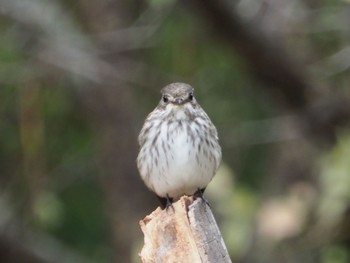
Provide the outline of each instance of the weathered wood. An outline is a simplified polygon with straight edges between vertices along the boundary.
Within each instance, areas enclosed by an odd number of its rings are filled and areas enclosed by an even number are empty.
[[[222,263],[231,262],[225,245],[220,232],[210,208],[204,201],[199,198],[195,200],[191,197],[184,196],[165,211],[159,208],[139,222],[144,235],[144,246],[140,254],[141,259],[143,263],[199,262],[208,263]]]

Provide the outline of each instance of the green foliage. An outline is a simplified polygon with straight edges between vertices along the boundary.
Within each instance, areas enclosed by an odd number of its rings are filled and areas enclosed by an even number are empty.
[[[223,165],[207,191],[214,204],[224,237],[234,261],[259,262],[301,262],[344,263],[349,262],[348,242],[349,238],[343,230],[350,228],[346,219],[350,201],[349,131],[346,127],[338,135],[333,147],[323,148],[324,142],[309,136],[307,125],[298,119],[302,114],[302,110],[293,112],[284,109],[279,98],[266,92],[255,78],[242,57],[207,28],[206,22],[173,1],[153,0],[129,4],[131,14],[141,13],[140,20],[123,30],[117,26],[124,23],[112,7],[112,1],[90,1],[53,1],[52,7],[64,6],[75,10],[60,10],[54,19],[80,21],[79,29],[70,28],[74,23],[50,23],[50,29],[40,17],[25,15],[16,18],[15,12],[4,13],[0,20],[0,170],[0,205],[6,199],[14,221],[34,232],[45,233],[70,250],[93,262],[111,262],[112,255],[124,251],[113,251],[113,242],[118,239],[111,230],[117,216],[107,206],[106,198],[117,198],[100,183],[104,175],[96,160],[107,158],[114,160],[120,157],[103,152],[103,144],[115,143],[111,148],[119,148],[118,142],[133,145],[144,117],[158,104],[160,88],[173,81],[183,81],[195,86],[196,97],[217,127],[223,151]],[[348,49],[348,7],[345,1],[326,0],[307,6],[303,1],[281,8],[276,1],[265,1],[266,6],[250,11],[257,14],[249,23],[266,35],[270,34],[288,45],[289,57],[310,64],[305,66],[306,81],[313,82],[316,91],[307,91],[311,107],[320,95],[338,93],[349,99],[349,52],[337,52]],[[101,97],[109,97],[108,89],[122,90],[124,83],[119,79],[129,79],[131,83],[145,83],[138,86],[127,83],[129,99],[125,123],[130,121],[130,137],[115,139],[111,133],[105,138],[97,138],[98,124],[90,115],[103,108],[117,109],[118,97],[112,100],[89,97],[86,93],[92,87],[100,90]],[[295,228],[280,239],[273,239],[271,233],[259,234],[259,212],[268,206],[268,219],[277,218],[276,227],[286,230],[291,224]],[[92,67],[101,73],[101,81],[92,83],[70,71],[72,65],[79,71],[79,59],[91,56]],[[143,35],[143,25],[157,28],[150,38],[151,47],[140,45],[138,50],[130,50],[129,43]],[[30,99],[22,96],[24,90],[31,89],[33,84],[37,89],[34,108],[40,112],[34,119],[29,108],[22,107]],[[123,129],[112,114],[102,118],[108,130],[108,123]],[[44,32],[66,32],[71,42],[58,35],[54,41]],[[138,77],[138,62],[155,75]],[[274,25],[275,16],[279,18],[279,11],[292,14],[278,25]],[[287,114],[297,118],[296,124],[285,127],[283,120]],[[74,32],[84,48],[75,51]],[[107,104],[89,108],[88,99]],[[136,217],[140,209],[129,206],[127,212]],[[120,57],[131,60],[133,68],[120,62]],[[130,182],[136,181],[137,175],[134,168],[130,173]],[[128,237],[125,248],[139,242]],[[66,54],[72,64],[66,67],[62,53]],[[288,134],[299,128],[297,136],[290,138]],[[142,193],[129,193],[133,197],[142,197]],[[131,224],[129,233],[139,226]],[[149,209],[140,199],[142,209]],[[327,117],[328,112],[319,112]]]
[[[78,181],[60,193],[60,198],[64,208],[64,216],[61,225],[51,232],[69,246],[70,246],[91,258],[91,262],[104,262],[108,256],[104,254],[108,246],[108,239],[107,216],[104,207],[100,205],[104,203],[102,194],[100,189],[96,187],[98,183],[93,181],[87,182],[80,182]]]
[[[322,263],[344,263],[349,262],[350,258],[349,252],[346,247],[344,247],[340,245],[334,244],[324,249],[322,261]]]

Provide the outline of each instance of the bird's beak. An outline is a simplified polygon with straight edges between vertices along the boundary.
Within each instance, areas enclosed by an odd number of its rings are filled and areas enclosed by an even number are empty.
[[[177,99],[176,100],[175,98],[174,103],[178,105],[182,105],[184,102],[184,100],[180,98]]]

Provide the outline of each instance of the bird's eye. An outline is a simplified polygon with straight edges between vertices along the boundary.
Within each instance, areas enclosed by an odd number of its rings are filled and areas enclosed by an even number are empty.
[[[164,103],[168,103],[169,99],[167,95],[163,95],[163,99],[162,97]]]
[[[189,93],[189,98],[188,96],[189,101],[192,101],[194,97],[193,94],[194,93]]]

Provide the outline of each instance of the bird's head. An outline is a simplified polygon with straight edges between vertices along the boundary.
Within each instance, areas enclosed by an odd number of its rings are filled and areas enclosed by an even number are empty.
[[[161,91],[162,97],[157,108],[159,109],[161,114],[166,118],[177,120],[186,120],[193,119],[195,116],[196,108],[200,107],[199,106],[196,101],[194,97],[194,90],[189,84],[181,83],[173,83],[164,87]]]
[[[173,83],[164,87],[161,91],[162,97],[160,103],[161,104],[165,106],[169,104],[173,104],[171,105],[174,106],[180,107],[186,104],[187,103],[194,103],[195,99],[193,93],[194,93],[194,89],[188,84],[182,83]]]

